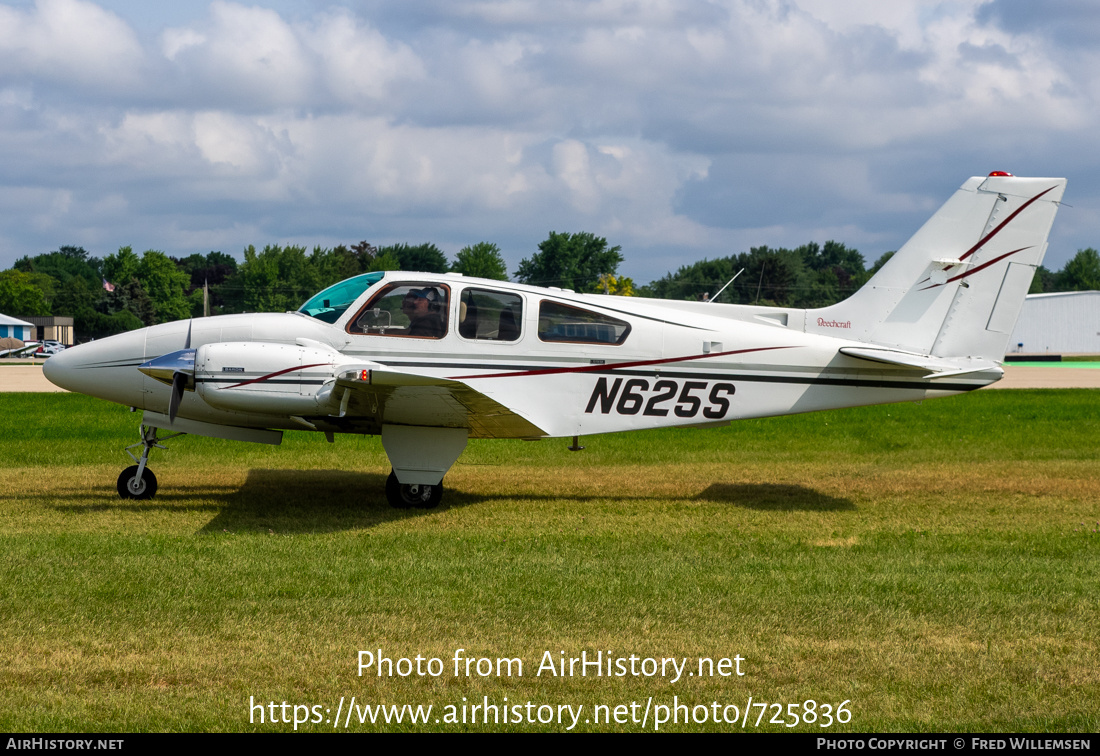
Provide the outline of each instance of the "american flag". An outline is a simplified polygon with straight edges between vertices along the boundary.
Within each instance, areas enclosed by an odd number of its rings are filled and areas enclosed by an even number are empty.
[[[103,288],[108,292],[114,292],[115,288],[115,285],[109,282],[103,277],[102,282]]]

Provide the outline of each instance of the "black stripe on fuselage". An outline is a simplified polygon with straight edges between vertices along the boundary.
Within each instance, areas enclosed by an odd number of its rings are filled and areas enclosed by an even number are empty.
[[[744,382],[870,388],[884,388],[902,390],[933,390],[965,392],[981,388],[987,384],[957,383],[936,383],[928,381],[919,381],[843,378],[839,377],[760,375],[736,373],[699,372],[628,370],[609,369],[585,372],[590,375],[626,375],[660,379],[740,381]],[[283,385],[323,385],[328,381],[322,380],[299,381],[292,379],[274,379],[264,381],[264,385],[276,384]],[[210,378],[196,377],[195,382],[215,384],[240,383],[240,378]],[[461,367],[467,369],[499,369],[499,366],[449,365],[445,367]],[[426,368],[430,365],[419,365]]]
[[[126,361],[112,361],[95,364],[88,364],[73,366],[77,369],[118,368],[133,367],[137,367],[148,361],[143,358],[136,362],[132,361],[135,358],[126,358]]]
[[[665,369],[615,369],[613,364],[594,369],[588,364],[575,366],[585,368],[584,373],[592,375],[627,375],[657,378],[715,380],[791,384],[821,385],[855,387],[960,391],[968,391],[983,387],[987,384],[955,383],[939,383],[923,381],[812,376],[794,376],[709,372],[690,372]],[[547,370],[559,369],[563,366],[525,366],[519,369],[514,365],[509,366],[463,363],[392,362],[379,365],[442,369],[454,368],[497,371],[504,369],[525,370],[535,373]],[[469,376],[464,380],[476,380],[477,376]],[[509,377],[520,378],[524,375],[514,375]]]

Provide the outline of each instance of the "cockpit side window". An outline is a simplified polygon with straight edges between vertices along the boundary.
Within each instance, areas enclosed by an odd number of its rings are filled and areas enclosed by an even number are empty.
[[[520,338],[522,319],[522,298],[515,294],[485,289],[467,288],[460,294],[458,332],[463,338],[476,340],[515,341]]]
[[[543,299],[540,303],[538,326],[538,338],[546,342],[564,342],[615,345],[623,344],[631,329],[631,324],[603,314]]]
[[[429,283],[403,283],[387,287],[371,299],[348,326],[348,333],[440,339],[447,335],[449,290],[445,285]]]

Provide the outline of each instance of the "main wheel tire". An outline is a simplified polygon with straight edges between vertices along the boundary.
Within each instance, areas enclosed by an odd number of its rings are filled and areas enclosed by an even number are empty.
[[[386,495],[391,507],[402,509],[413,507],[428,509],[438,506],[442,498],[443,489],[442,484],[430,485],[404,485],[399,482],[395,473],[391,471],[386,483]]]
[[[120,497],[124,499],[137,499],[142,500],[152,498],[155,494],[158,486],[156,476],[148,467],[145,468],[140,479],[137,477],[138,465],[134,465],[125,469],[118,478],[116,487]]]

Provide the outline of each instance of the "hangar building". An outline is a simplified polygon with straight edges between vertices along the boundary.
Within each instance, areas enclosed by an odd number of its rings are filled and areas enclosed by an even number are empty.
[[[18,339],[22,341],[27,341],[32,340],[35,326],[31,323],[5,315],[0,314],[0,338],[9,337]]]
[[[1036,294],[1027,296],[1007,348],[1009,353],[1038,354],[1100,354],[1100,291],[1076,291]]]
[[[50,340],[55,340],[67,346],[72,346],[74,343],[73,332],[74,318],[65,316],[26,316],[26,320],[34,327],[34,332],[30,338],[37,341]]]

